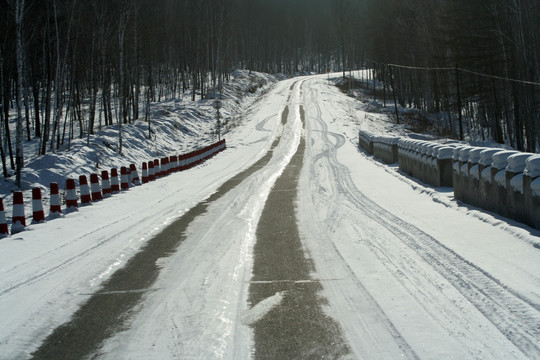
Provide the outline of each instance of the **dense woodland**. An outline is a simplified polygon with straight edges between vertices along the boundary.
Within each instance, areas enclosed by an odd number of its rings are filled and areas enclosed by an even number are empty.
[[[0,0],[0,146],[5,178],[15,168],[19,181],[20,170],[24,165],[23,142],[37,138],[40,144],[39,153],[53,152],[74,137],[87,137],[103,127],[113,126],[118,129],[119,152],[122,152],[122,125],[135,121],[147,121],[150,102],[175,97],[189,91],[193,100],[212,96],[236,68],[291,75],[308,72],[345,71],[369,67],[381,82],[385,96],[394,96],[401,105],[446,115],[450,133],[462,138],[478,133],[522,150],[535,151],[540,131],[540,30],[540,3],[536,0],[416,0],[97,0]],[[527,80],[527,84],[506,79]]]
[[[366,9],[367,14],[377,14],[377,18],[365,33],[369,56],[378,78],[385,82],[389,97],[395,95],[399,104],[420,109],[428,113],[445,112],[450,132],[460,139],[476,136],[481,140],[490,138],[500,143],[506,143],[522,151],[534,152],[539,148],[540,124],[540,0],[424,0],[412,1],[384,0],[372,2]]]

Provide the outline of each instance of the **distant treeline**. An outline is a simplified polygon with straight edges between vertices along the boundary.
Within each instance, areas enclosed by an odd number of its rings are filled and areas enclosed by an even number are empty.
[[[430,112],[447,112],[449,130],[458,137],[462,138],[468,135],[493,139],[501,143],[507,143],[522,151],[535,152],[538,148],[540,136],[540,0],[427,0],[415,1],[393,0],[368,0],[364,4],[366,30],[363,43],[376,70],[376,76],[386,83],[389,96],[392,91],[401,105],[413,107]],[[388,66],[392,64],[415,67]]]
[[[309,71],[324,71],[328,68],[342,69],[336,24],[342,24],[337,6],[330,0],[103,0],[0,0],[0,85],[2,136],[1,157],[19,170],[24,164],[22,140],[40,137],[39,154],[55,150],[74,137],[83,137],[104,126],[119,125],[119,151],[122,147],[121,125],[137,119],[148,119],[148,107],[143,104],[177,95],[191,88],[194,96],[204,97],[228,78],[231,68],[244,68],[273,73],[291,74]],[[9,124],[10,110],[17,108],[16,160],[14,161]],[[4,160],[4,174],[8,175]]]
[[[241,68],[271,73],[295,74],[309,72],[343,71],[374,66],[376,75],[395,95],[400,104],[430,111],[446,112],[449,118],[448,127],[458,136],[464,136],[464,132],[488,129],[490,135],[498,141],[506,141],[520,149],[534,150],[538,141],[540,87],[453,71],[458,68],[501,77],[539,82],[539,0],[425,0],[419,1],[395,0],[0,0],[0,137],[0,152],[6,177],[10,166],[19,174],[24,162],[22,141],[39,138],[39,154],[53,152],[72,138],[89,136],[102,127],[114,125],[118,127],[120,153],[122,149],[122,125],[138,119],[148,120],[148,104],[192,90],[192,99],[209,95],[228,79],[231,69]],[[452,70],[419,70],[388,67],[390,63]],[[13,109],[17,109],[15,135],[8,126]],[[453,128],[456,123],[462,124],[462,131]]]

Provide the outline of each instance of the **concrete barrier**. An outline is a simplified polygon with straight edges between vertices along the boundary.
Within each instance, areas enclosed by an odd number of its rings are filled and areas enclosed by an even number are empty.
[[[480,175],[479,162],[481,158],[481,152],[487,149],[482,147],[473,147],[469,152],[467,163],[468,171],[467,175],[468,177],[467,181],[468,186],[464,190],[464,198],[466,202],[475,206],[481,206],[480,197]]]
[[[508,211],[507,200],[507,195],[506,168],[508,165],[508,158],[512,155],[519,152],[513,151],[502,151],[493,155],[492,168],[492,179],[494,186],[494,193],[490,195],[494,196],[495,207],[495,211],[500,214],[509,218],[510,214]]]
[[[465,189],[468,184],[467,182],[468,178],[468,166],[463,166],[468,163],[468,154],[471,149],[469,146],[459,146],[454,149],[453,154],[453,176],[454,198],[459,200],[464,201],[466,196]]]
[[[398,163],[398,146],[399,138],[390,136],[376,136],[373,141],[373,155],[374,157],[383,161],[388,164]]]
[[[90,205],[91,203],[91,194],[86,175],[81,175],[80,174],[79,179],[80,200],[81,205]]]
[[[495,148],[475,147],[458,143],[439,144],[434,142],[388,136],[377,136],[365,131],[359,131],[359,146],[387,164],[398,162],[400,171],[425,183],[437,187],[446,186],[454,188],[454,199],[491,211],[496,212],[504,216],[527,224],[540,230],[540,155],[511,151]]]
[[[508,165],[506,169],[506,185],[507,207],[508,214],[507,216],[520,222],[527,222],[528,215],[527,214],[528,210],[525,205],[524,188],[524,183],[523,179],[526,166],[526,160],[534,154],[528,153],[517,153],[508,157]]]
[[[523,194],[525,203],[525,207],[527,210],[527,214],[525,221],[527,224],[535,228],[540,229],[540,155],[533,155],[526,159],[526,167],[523,176]]]
[[[497,153],[505,151],[501,149],[488,149],[483,150],[480,154],[480,159],[478,163],[480,176],[479,183],[479,191],[480,203],[483,204],[483,208],[490,211],[498,211],[498,195],[495,197],[496,189],[496,185],[493,177],[492,170],[493,156]]]
[[[453,147],[445,145],[424,141],[409,139],[400,139],[398,142],[398,154],[397,154],[400,170],[409,175],[418,179],[427,184],[438,187],[443,186],[452,186],[453,182],[452,175],[452,153]]]
[[[62,212],[61,208],[61,204],[59,192],[59,188],[58,183],[54,182],[50,183],[50,196],[49,217],[53,218],[61,216]]]
[[[359,133],[359,146],[365,150],[368,154],[373,155],[373,142],[375,135],[372,133],[364,130],[360,130]]]
[[[26,219],[24,207],[24,200],[22,191],[18,191],[13,193],[13,198],[12,219],[11,234],[15,234],[24,231],[26,227]]]
[[[6,217],[2,198],[0,198],[0,238],[4,237],[9,236],[9,231]]]
[[[42,200],[42,195],[40,187],[36,187],[32,189],[32,209],[33,213],[32,222],[32,224],[45,222],[45,213]]]
[[[444,145],[437,148],[436,165],[436,181],[434,186],[441,187],[453,187],[452,163],[453,147]]]

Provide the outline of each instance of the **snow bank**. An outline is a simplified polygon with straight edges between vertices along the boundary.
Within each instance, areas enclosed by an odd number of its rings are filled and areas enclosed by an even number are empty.
[[[507,172],[516,173],[520,173],[524,171],[526,167],[526,160],[533,155],[529,153],[518,153],[516,154],[511,155],[507,158],[508,164],[506,170]]]
[[[493,155],[497,153],[503,151],[500,149],[493,149],[489,148],[482,151],[481,150],[479,164],[485,166],[491,166],[491,165],[493,161]]]
[[[532,155],[526,159],[526,168],[524,172],[528,177],[535,178],[540,177],[540,155]]]
[[[39,187],[43,193],[43,201],[46,207],[50,198],[48,192],[50,183],[58,183],[61,193],[65,191],[66,179],[79,179],[79,175],[87,175],[132,164],[139,165],[144,161],[177,153],[186,153],[209,145],[218,141],[215,116],[217,111],[212,106],[214,97],[221,96],[222,134],[226,135],[231,129],[239,125],[240,115],[264,93],[277,80],[270,75],[244,70],[233,71],[231,80],[223,85],[222,94],[209,94],[208,98],[195,101],[190,101],[190,94],[177,98],[151,104],[149,122],[135,120],[130,124],[122,124],[123,143],[122,152],[119,152],[118,125],[107,127],[93,135],[72,139],[70,143],[62,146],[57,152],[39,156],[32,153],[35,143],[25,143],[27,160],[21,174],[23,191],[25,200],[25,214],[31,214],[31,188]],[[12,193],[16,188],[12,179],[8,179],[0,185],[0,193],[3,199],[8,224],[11,223]]]
[[[502,170],[506,168],[508,164],[508,159],[510,156],[519,153],[516,151],[501,151],[492,155],[493,162],[492,163],[492,167],[498,170]]]

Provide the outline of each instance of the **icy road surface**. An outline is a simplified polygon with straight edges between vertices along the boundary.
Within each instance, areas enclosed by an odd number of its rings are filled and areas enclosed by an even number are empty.
[[[538,233],[459,205],[445,193],[426,189],[357,150],[357,129],[378,126],[367,122],[360,106],[328,83],[326,75],[282,81],[256,103],[235,130],[227,135],[228,149],[201,166],[126,192],[60,219],[37,226],[0,242],[0,358],[28,358],[54,330],[66,322],[93,295],[113,297],[132,292],[142,296],[118,330],[94,350],[102,359],[239,359],[271,357],[264,339],[257,335],[257,326],[294,303],[299,314],[312,314],[314,306],[325,311],[316,318],[319,326],[322,318],[337,331],[310,346],[296,344],[304,350],[296,358],[317,358],[326,352],[353,359],[407,358],[506,359],[540,358],[540,254]],[[289,194],[296,201],[296,216],[275,224],[274,233],[296,221],[301,250],[311,273],[305,274],[291,265],[290,278],[255,279],[259,266],[254,255],[260,218],[274,190]],[[170,224],[188,214],[198,203],[204,209],[179,236],[178,249],[155,260],[159,272],[148,288],[103,291],[101,287],[122,266]],[[313,331],[308,317],[300,329],[283,320],[281,331],[290,333],[293,341],[271,345],[276,352],[304,340],[300,333]],[[251,303],[257,285],[277,286],[263,300]],[[296,188],[279,188],[282,176],[295,174]],[[301,296],[314,283],[314,298]],[[295,154],[303,154],[302,161],[295,161]],[[299,249],[291,239],[291,252]]]

